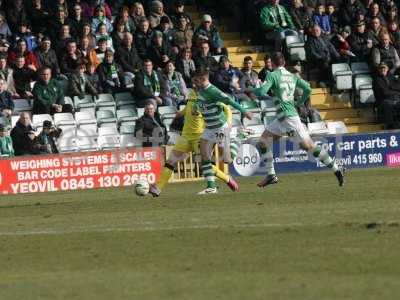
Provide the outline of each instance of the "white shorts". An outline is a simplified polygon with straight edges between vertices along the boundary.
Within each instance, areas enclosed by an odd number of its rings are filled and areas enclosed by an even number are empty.
[[[201,138],[208,141],[213,144],[217,144],[221,147],[225,147],[227,144],[229,148],[230,140],[230,129],[226,123],[223,127],[216,129],[204,129],[203,133]]]
[[[286,135],[291,138],[297,139],[298,141],[302,141],[310,138],[310,136],[307,127],[303,124],[298,116],[295,116],[286,118],[282,121],[276,119],[272,122],[266,126],[266,130],[278,136],[284,136]]]

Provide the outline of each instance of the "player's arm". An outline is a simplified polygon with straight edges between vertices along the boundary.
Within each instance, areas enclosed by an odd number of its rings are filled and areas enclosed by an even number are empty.
[[[301,99],[296,102],[298,103],[296,104],[301,105],[306,102],[309,98],[311,94],[312,88],[311,90],[310,84],[306,81],[300,78],[299,77],[296,83],[296,88],[300,88],[303,92]]]
[[[258,88],[253,88],[249,89],[250,93],[258,97],[262,97],[267,95],[273,84],[273,77],[272,73],[269,73],[266,78],[266,79],[262,85]]]
[[[232,126],[232,122],[233,116],[232,111],[228,105],[222,104],[224,112],[224,113],[226,117],[227,122],[230,127]]]
[[[218,98],[220,101],[220,102],[233,107],[238,110],[248,119],[252,119],[252,113],[243,108],[242,106],[233,100],[232,101],[232,97],[231,97],[226,94],[222,92],[219,92]]]

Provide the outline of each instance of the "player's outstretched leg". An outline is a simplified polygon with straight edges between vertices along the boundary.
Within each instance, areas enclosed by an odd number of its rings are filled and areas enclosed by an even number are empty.
[[[259,147],[260,145],[261,158],[264,162],[266,167],[266,172],[267,174],[265,178],[256,185],[259,187],[265,187],[269,185],[278,183],[278,178],[276,175],[274,167],[273,152],[273,136],[272,136],[268,133],[264,132],[260,140]]]
[[[173,174],[174,170],[174,166],[170,164],[167,162],[164,166],[162,173],[160,177],[160,180],[155,184],[150,185],[149,193],[154,197],[159,197],[163,188],[166,185]]]
[[[198,193],[198,195],[215,194],[218,192],[216,187],[215,180],[215,174],[213,170],[213,166],[210,160],[206,160],[202,162],[202,169],[203,175],[206,180],[207,184],[207,188],[204,190]]]
[[[239,186],[237,182],[235,181],[233,177],[226,174],[217,167],[214,164],[213,166],[213,170],[215,174],[215,176],[226,183],[229,188],[233,191],[239,191]]]

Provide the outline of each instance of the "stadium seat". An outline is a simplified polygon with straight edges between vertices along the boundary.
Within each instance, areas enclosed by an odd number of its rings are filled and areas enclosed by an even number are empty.
[[[250,120],[246,118],[243,118],[243,123],[244,127],[248,128],[247,127],[249,126],[256,125],[262,125],[263,123],[260,115],[253,115],[253,118]]]
[[[177,111],[176,107],[174,106],[161,106],[157,108],[160,115],[164,118],[167,117],[174,117]]]
[[[116,114],[117,116],[118,123],[121,124],[127,121],[134,121],[138,119],[137,113],[136,110],[132,109],[133,108],[128,109],[122,108],[124,109],[119,109]]]
[[[351,63],[351,69],[353,76],[355,76],[369,74],[371,73],[368,64],[364,62],[354,62],[356,63]]]
[[[121,136],[123,135],[127,135],[131,134],[131,135],[135,133],[135,126],[133,125],[125,125],[125,124],[121,126],[119,130]]]
[[[75,108],[73,100],[69,97],[67,96],[65,96],[64,99],[64,103],[67,104],[71,105],[74,109],[74,106]]]
[[[372,87],[372,77],[369,75],[367,75],[363,74],[365,75],[360,75],[355,78],[355,83],[356,97],[358,97],[354,100],[358,101],[363,104],[370,103],[374,103],[375,99]]]
[[[91,95],[86,95],[82,98],[80,98],[76,96],[74,98],[74,106],[77,111],[80,111],[85,108],[94,108],[95,106],[95,104]]]
[[[84,124],[80,125],[77,129],[76,134],[78,137],[97,137],[98,135],[98,128],[96,123],[94,124]]]
[[[263,122],[265,126],[269,124],[275,120],[276,116],[276,111],[272,111],[264,113],[263,120]]]
[[[50,121],[53,125],[53,120],[51,116],[52,115],[46,114],[35,114],[37,115],[33,115],[33,117],[32,121],[33,127],[37,128],[37,129],[42,127],[43,126],[43,122],[47,120],[48,121]]]
[[[128,147],[141,147],[142,145],[142,141],[131,134],[122,134],[120,138],[120,146],[121,148]]]
[[[12,128],[15,127],[15,126],[19,119],[19,115],[14,115],[16,116],[12,116],[11,119],[11,124]]]
[[[77,128],[75,124],[71,125],[62,125],[57,127],[62,130],[62,132],[60,138],[67,138],[67,137],[71,138],[75,138],[76,136],[76,132]]]
[[[348,133],[348,131],[346,125],[341,121],[334,121],[332,122],[328,122],[326,123],[329,134],[343,134]]]
[[[18,115],[22,112],[28,112],[32,111],[32,108],[31,103],[29,100],[25,99],[15,99],[13,100],[14,104],[14,108],[13,113],[14,115]]]
[[[109,110],[99,110],[98,112],[97,110],[96,116],[97,122],[99,127],[106,126],[108,125],[106,124],[114,124],[118,121],[117,120],[113,111]]]
[[[95,137],[84,136],[82,137],[78,137],[77,140],[77,146],[79,151],[95,151],[98,149],[98,145]]]
[[[115,102],[115,100],[113,96],[111,95],[113,94],[103,93],[101,95],[100,93],[95,101],[96,103],[103,102]]]
[[[180,134],[176,132],[168,132],[168,137],[169,137],[168,141],[168,145],[175,145],[177,141],[180,136]]]
[[[53,117],[54,117],[54,123],[56,126],[69,125],[75,125],[75,120],[72,114],[70,113],[55,113]]]
[[[63,153],[74,152],[78,151],[78,147],[77,145],[76,138],[66,137],[60,137],[57,141],[57,148],[60,153]]]
[[[133,106],[135,105],[135,101],[134,98],[131,93],[127,92],[122,92],[124,93],[119,93],[115,94],[115,100],[117,108],[117,109],[121,109],[126,107],[127,106]]]
[[[144,108],[137,108],[137,112],[138,118],[139,118],[144,115]]]
[[[349,65],[346,63],[339,63],[337,64],[332,64],[332,75],[335,81],[335,85],[338,90],[347,90],[352,89],[352,72]]]
[[[308,123],[307,128],[308,126],[308,130],[311,135],[319,135],[328,134],[329,132],[326,123],[323,121],[319,122]]]
[[[75,112],[75,118],[76,122],[78,125],[87,124],[97,124],[96,117],[95,119],[94,109],[92,112],[86,111]]]
[[[166,126],[168,132],[170,130],[170,126],[172,123],[174,119],[175,118],[168,117],[166,118],[162,118],[162,121],[165,126]]]
[[[241,121],[240,114],[239,116],[237,115],[233,115],[232,120],[232,127],[239,127],[243,126],[242,122]]]
[[[270,100],[261,100],[260,103],[261,110],[264,112],[271,111],[275,111],[276,109],[276,108],[272,99]]]
[[[115,149],[120,147],[120,139],[119,135],[102,135],[98,137],[97,144],[97,148],[100,150],[110,150]]]
[[[286,41],[286,45],[290,59],[292,62],[297,61],[305,61],[306,59],[306,55],[304,45],[305,45],[303,40],[300,36],[294,35],[292,36],[286,36],[285,41]]]
[[[114,123],[114,126],[112,126],[102,127],[98,128],[98,133],[99,137],[102,136],[119,136],[119,133],[116,125]]]

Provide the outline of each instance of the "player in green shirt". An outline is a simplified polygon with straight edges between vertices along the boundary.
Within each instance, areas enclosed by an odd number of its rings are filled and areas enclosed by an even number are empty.
[[[209,82],[209,75],[207,71],[199,70],[194,76],[194,82],[198,90],[198,97],[193,109],[194,113],[201,113],[204,119],[206,128],[204,130],[200,142],[200,151],[202,159],[202,167],[203,175],[207,182],[207,188],[198,194],[213,194],[217,193],[217,190],[215,182],[215,175],[213,170],[211,161],[214,145],[217,144],[226,149],[229,149],[230,143],[230,131],[224,111],[222,103],[229,105],[240,111],[246,118],[251,119],[252,115],[251,112],[247,112],[243,107],[234,101],[232,97],[224,93]],[[229,151],[224,151],[224,160],[230,162]]]
[[[267,126],[260,139],[262,157],[266,164],[267,171],[267,175],[257,186],[262,187],[272,184],[277,183],[278,179],[275,173],[273,161],[273,140],[278,139],[285,135],[296,138],[301,148],[307,151],[327,167],[333,170],[340,186],[344,185],[344,169],[339,167],[324,149],[314,143],[310,136],[306,127],[301,122],[296,109],[296,105],[304,103],[309,97],[311,93],[310,85],[306,81],[291,73],[285,69],[285,60],[282,53],[278,52],[273,56],[272,61],[276,68],[274,71],[268,74],[265,82],[261,87],[249,90],[249,96],[254,98],[266,95],[271,88],[276,98],[275,103],[277,110],[277,118]],[[301,99],[295,103],[294,95],[297,88],[301,89],[303,92]]]

